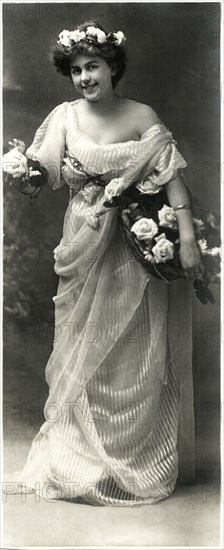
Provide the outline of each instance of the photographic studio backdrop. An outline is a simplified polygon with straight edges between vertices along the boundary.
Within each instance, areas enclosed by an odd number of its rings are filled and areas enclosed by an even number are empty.
[[[125,75],[117,88],[119,94],[152,106],[163,122],[172,132],[178,148],[189,165],[185,172],[189,186],[202,200],[205,206],[219,214],[219,126],[220,122],[219,103],[219,51],[220,3],[42,3],[33,3],[5,3],[3,7],[4,81],[3,109],[4,119],[4,153],[8,147],[8,141],[14,137],[21,139],[29,146],[39,125],[55,106],[65,101],[72,101],[78,97],[69,79],[57,74],[48,57],[50,47],[63,29],[73,30],[80,22],[94,18],[108,30],[122,30],[127,38],[128,61]],[[58,280],[53,270],[53,250],[61,240],[63,220],[69,197],[67,185],[55,192],[47,185],[33,206],[29,206],[29,199],[15,191],[12,187],[4,186],[4,212],[5,256],[4,295],[5,346],[4,359],[5,377],[4,391],[6,407],[11,406],[11,415],[5,416],[5,434],[9,441],[10,470],[14,465],[12,449],[18,449],[18,438],[30,437],[43,420],[42,409],[48,390],[44,376],[45,367],[52,348],[54,328],[54,313],[52,297],[56,294]],[[203,306],[194,298],[194,369],[197,466],[197,480],[207,482],[218,479],[219,457],[219,286],[212,285],[211,289],[216,299],[216,304]],[[20,469],[17,455],[14,469]],[[21,454],[19,458],[22,467],[24,458]]]

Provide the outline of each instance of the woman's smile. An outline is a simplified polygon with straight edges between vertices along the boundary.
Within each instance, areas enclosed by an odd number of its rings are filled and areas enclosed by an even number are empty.
[[[93,83],[95,84],[89,84],[82,86],[82,94],[84,98],[90,101],[94,101],[98,99],[102,96],[101,92],[101,88],[99,87],[97,83]]]
[[[96,88],[97,84],[97,83],[93,84],[90,84],[82,86],[83,89],[89,92],[91,92]]]

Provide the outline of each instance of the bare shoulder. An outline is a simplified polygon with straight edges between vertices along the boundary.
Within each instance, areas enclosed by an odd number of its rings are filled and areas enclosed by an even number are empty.
[[[136,123],[136,127],[140,136],[147,130],[152,126],[156,124],[161,124],[161,120],[159,118],[157,114],[152,107],[146,104],[135,101],[129,99],[125,99],[125,103],[126,103],[131,115]]]

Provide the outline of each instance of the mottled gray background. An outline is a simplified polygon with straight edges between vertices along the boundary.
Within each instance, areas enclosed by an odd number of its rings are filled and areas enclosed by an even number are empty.
[[[123,30],[127,38],[128,62],[126,74],[119,85],[118,92],[131,98],[151,105],[165,124],[173,133],[180,151],[188,163],[186,174],[189,186],[203,200],[205,207],[219,213],[219,37],[220,3],[202,4],[179,3],[159,4],[136,3],[118,4],[36,3],[32,4],[7,4],[3,5],[4,79],[4,146],[6,152],[8,140],[13,137],[23,139],[28,147],[37,128],[50,111],[61,102],[77,99],[70,81],[56,73],[48,58],[49,47],[62,29],[74,29],[80,21],[95,17],[109,30]],[[52,298],[57,288],[57,278],[53,271],[53,250],[61,238],[63,219],[68,200],[68,186],[54,192],[48,186],[44,189],[34,206],[29,206],[29,200],[5,185],[4,193],[5,259],[5,352],[4,356],[5,434],[7,440],[6,461],[9,470],[21,468],[25,457],[17,452],[26,437],[30,441],[43,420],[42,409],[48,390],[44,378],[45,365],[52,349],[54,312]],[[203,306],[194,299],[194,367],[197,464],[197,478],[199,482],[216,482],[219,472],[219,288],[213,285],[211,289],[216,299],[216,305]]]

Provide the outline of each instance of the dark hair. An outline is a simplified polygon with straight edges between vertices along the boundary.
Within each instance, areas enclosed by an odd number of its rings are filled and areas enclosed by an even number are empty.
[[[70,66],[71,57],[75,54],[91,55],[92,56],[96,55],[106,61],[109,66],[115,65],[116,69],[116,74],[112,76],[112,86],[115,87],[122,77],[124,73],[126,64],[126,49],[122,46],[117,46],[113,43],[108,42],[101,44],[95,42],[81,41],[73,46],[69,51],[60,43],[56,43],[51,50],[50,55],[50,59],[56,68],[57,71],[64,76],[69,76],[71,79]],[[98,28],[107,34],[103,27],[98,22],[90,20],[81,24],[76,28],[80,31],[86,31],[88,26],[92,26]]]

